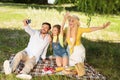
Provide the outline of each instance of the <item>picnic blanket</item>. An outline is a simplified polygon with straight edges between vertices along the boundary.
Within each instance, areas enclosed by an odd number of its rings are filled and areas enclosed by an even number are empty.
[[[86,74],[84,76],[80,77],[79,77],[76,75],[67,75],[65,76],[77,78],[77,80],[106,80],[106,77],[101,74],[95,70],[92,66],[87,63],[85,63],[85,68]],[[40,59],[36,65],[34,67],[29,74],[31,74],[33,76],[42,76],[43,74],[43,67],[47,65],[49,65],[53,67],[56,67],[55,58],[49,58],[49,56],[46,60],[46,62],[44,62]],[[21,61],[16,71],[16,73],[20,71],[21,71],[24,66],[23,62]],[[14,55],[12,55],[9,60],[10,60],[10,63],[14,57]],[[52,73],[54,74],[58,74],[59,73]],[[60,74],[61,76],[62,74],[63,73]]]

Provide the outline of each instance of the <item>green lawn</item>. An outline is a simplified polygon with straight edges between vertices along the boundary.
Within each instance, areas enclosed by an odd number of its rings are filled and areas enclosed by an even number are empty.
[[[56,24],[60,24],[62,21],[63,16],[62,16],[66,11],[70,11],[71,14],[74,14],[79,16],[82,25],[80,26],[84,27],[88,27],[86,25],[87,21],[89,18],[84,13],[77,11],[73,10],[75,9],[69,5],[56,6],[54,5],[37,5],[33,4],[29,5],[23,4],[3,3],[0,3],[0,65],[4,64],[3,63],[4,60],[9,58],[11,54],[15,53],[23,49],[27,46],[27,41],[28,43],[29,38],[28,34],[23,30],[23,27],[22,20],[26,18],[30,18],[32,21],[31,25],[33,29],[40,29],[42,22],[49,22],[53,25]],[[111,23],[110,27],[107,27],[109,28],[103,30],[90,33],[84,34],[82,40],[84,47],[85,45],[86,51],[86,60],[89,64],[93,65],[95,69],[104,75],[109,79],[107,80],[119,80],[120,78],[120,48],[120,15],[103,15],[95,14],[94,16],[90,16],[92,17],[91,26],[96,26],[101,24],[107,21],[110,21]],[[6,76],[4,74],[0,74],[0,80],[19,80],[14,77],[14,75]],[[44,79],[45,80],[49,78],[51,80],[55,80],[53,79],[57,78],[57,80],[63,80],[70,80],[70,78],[58,76],[54,76],[52,79],[47,76],[48,77],[43,77],[40,79]],[[32,79],[35,80],[39,79],[41,78],[40,77]],[[49,55],[52,52],[48,52]],[[2,65],[1,67],[0,70],[2,69]]]

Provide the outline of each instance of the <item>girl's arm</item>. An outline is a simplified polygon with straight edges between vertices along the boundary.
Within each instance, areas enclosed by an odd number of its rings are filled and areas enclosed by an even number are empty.
[[[100,30],[106,28],[110,25],[110,22],[108,22],[106,23],[101,26],[95,27],[90,27],[92,33],[92,31]]]

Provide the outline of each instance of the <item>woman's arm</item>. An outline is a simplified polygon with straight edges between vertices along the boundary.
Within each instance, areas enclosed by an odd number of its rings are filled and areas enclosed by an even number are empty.
[[[107,28],[110,24],[110,22],[108,22],[102,25],[103,26],[94,27],[90,27],[91,31],[101,30],[102,29]]]
[[[66,21],[69,16],[69,12],[67,12],[64,16],[64,18],[61,26],[60,33],[61,34],[63,35],[63,31],[64,27]]]

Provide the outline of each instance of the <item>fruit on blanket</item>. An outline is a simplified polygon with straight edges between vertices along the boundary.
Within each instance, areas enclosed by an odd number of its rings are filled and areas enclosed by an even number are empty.
[[[48,71],[48,68],[46,67],[45,66],[44,71]]]
[[[48,67],[44,67],[43,69],[45,72],[50,71],[53,73],[54,72],[54,68]]]
[[[64,69],[66,70],[75,70],[75,66],[70,66],[66,68]]]
[[[75,66],[71,66],[64,69],[66,70],[63,70],[63,73],[67,75],[69,74],[72,75],[76,75],[77,73],[76,68],[75,70]]]
[[[77,73],[77,71],[75,70],[63,70],[62,72],[66,75],[76,75]]]
[[[58,72],[64,70],[64,67],[59,67],[55,68],[55,71]]]

